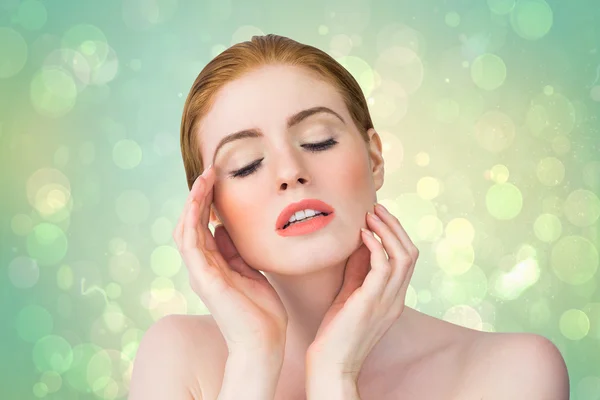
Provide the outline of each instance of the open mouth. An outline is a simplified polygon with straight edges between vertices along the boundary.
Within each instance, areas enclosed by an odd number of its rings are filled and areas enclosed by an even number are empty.
[[[293,224],[306,221],[319,217],[324,217],[328,215],[329,215],[329,213],[325,213],[323,212],[321,213],[320,213],[310,217],[302,219],[303,220],[297,220],[293,222],[289,222],[289,221],[284,225],[282,229],[286,229],[289,226]]]

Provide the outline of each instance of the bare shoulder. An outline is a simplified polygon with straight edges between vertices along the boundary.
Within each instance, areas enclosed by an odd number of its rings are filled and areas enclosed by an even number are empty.
[[[189,399],[210,398],[210,382],[214,382],[214,374],[223,369],[227,354],[227,347],[222,348],[219,342],[219,336],[213,331],[217,328],[210,315],[184,315],[172,314],[164,317],[155,322],[145,333],[137,352],[130,387],[130,399],[141,398],[149,399],[154,398],[185,398]]]
[[[475,399],[485,398],[486,400],[503,399],[529,399],[536,398],[543,399],[568,400],[570,391],[568,374],[565,362],[560,352],[551,340],[541,335],[530,333],[482,333],[467,347],[466,362],[460,387],[458,391],[461,395],[456,398]]]

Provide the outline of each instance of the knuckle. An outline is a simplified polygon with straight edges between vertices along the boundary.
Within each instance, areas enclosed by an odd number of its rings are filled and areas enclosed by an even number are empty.
[[[413,259],[417,258],[419,255],[420,254],[418,248],[414,247],[412,248],[410,253]]]
[[[403,253],[401,257],[400,258],[400,262],[402,266],[406,266],[412,264],[414,256],[408,253]]]
[[[392,272],[393,271],[393,267],[392,267],[391,263],[386,261],[382,263],[382,269],[383,269],[385,274],[389,276]]]

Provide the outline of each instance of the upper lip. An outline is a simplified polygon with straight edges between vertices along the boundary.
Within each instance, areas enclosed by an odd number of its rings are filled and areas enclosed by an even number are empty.
[[[329,214],[334,211],[333,207],[324,202],[320,200],[311,198],[312,199],[304,199],[298,202],[292,203],[285,207],[282,211],[277,219],[276,224],[276,229],[282,229],[289,219],[295,212],[307,209],[311,209],[317,211]]]

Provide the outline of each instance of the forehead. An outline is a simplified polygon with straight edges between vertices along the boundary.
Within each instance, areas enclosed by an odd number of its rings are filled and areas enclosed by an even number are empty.
[[[300,67],[288,66],[265,66],[225,85],[217,94],[212,108],[202,120],[198,131],[200,147],[203,159],[210,159],[220,139],[231,133],[244,129],[257,128],[262,130],[267,137],[270,132],[285,132],[287,117],[309,107],[322,106],[329,107],[347,120],[346,108],[342,98],[330,84],[319,79]],[[321,114],[318,118],[327,118],[327,115]]]

